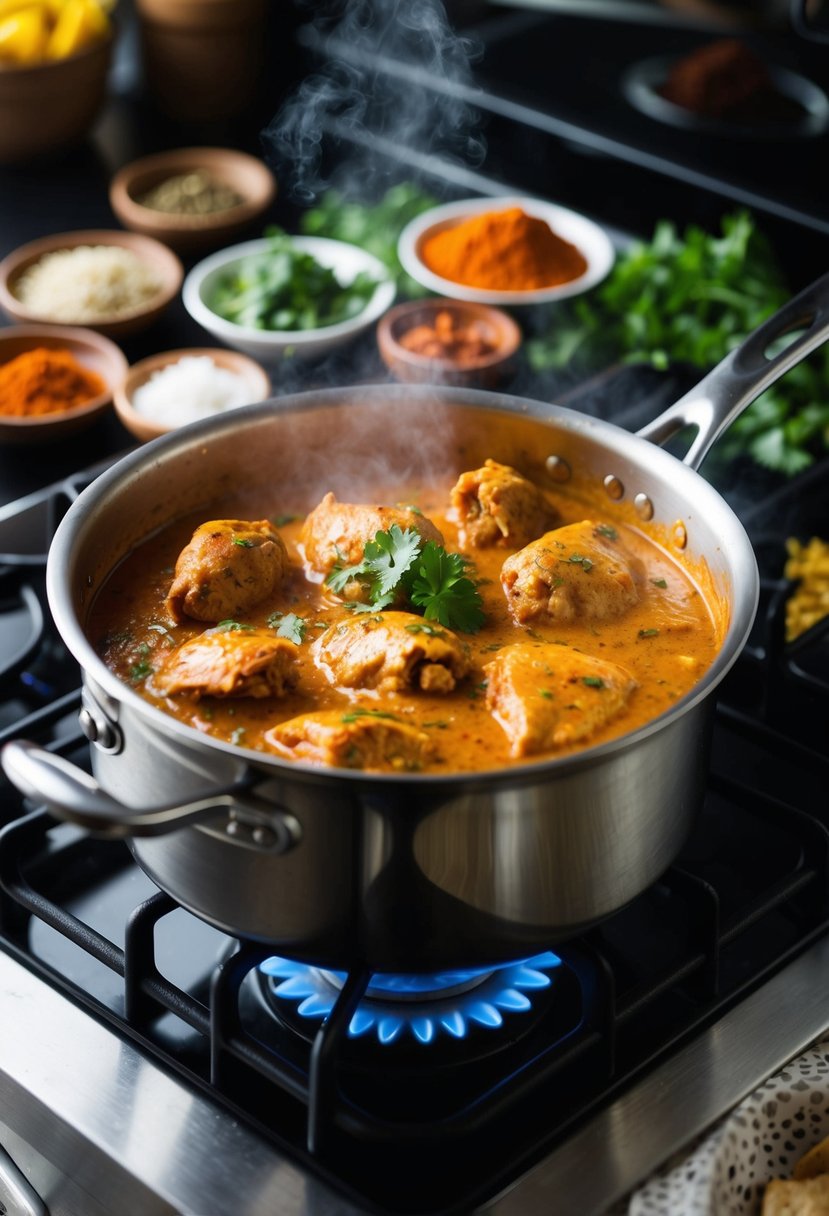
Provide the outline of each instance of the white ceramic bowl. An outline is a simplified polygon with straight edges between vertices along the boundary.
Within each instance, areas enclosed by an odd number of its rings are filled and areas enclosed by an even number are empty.
[[[354,245],[324,238],[298,236],[291,239],[298,249],[311,254],[320,264],[332,268],[343,286],[363,271],[371,273],[379,280],[377,288],[362,312],[345,321],[311,330],[297,331],[266,330],[238,325],[221,317],[211,309],[208,302],[222,277],[234,266],[248,257],[265,254],[270,246],[267,238],[256,239],[224,249],[202,260],[188,273],[183,286],[182,296],[185,307],[192,317],[217,339],[262,361],[277,361],[287,353],[297,357],[317,357],[351,340],[374,324],[393,302],[396,288],[386,268],[377,258]]]
[[[615,250],[605,231],[595,223],[580,214],[554,204],[530,197],[506,196],[467,199],[443,205],[423,213],[410,222],[399,236],[398,258],[409,275],[424,287],[453,299],[501,306],[543,304],[580,294],[599,283],[609,272],[615,260]],[[425,265],[420,252],[425,236],[482,213],[502,211],[519,206],[526,214],[545,220],[556,234],[579,249],[587,261],[587,270],[576,279],[548,288],[519,291],[489,290],[467,286],[438,276]]]

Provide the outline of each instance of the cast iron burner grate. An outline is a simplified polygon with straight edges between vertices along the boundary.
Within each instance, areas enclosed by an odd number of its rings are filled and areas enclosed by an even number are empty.
[[[327,1017],[296,1030],[296,1002],[275,1017],[260,968],[273,954],[266,946],[234,942],[181,909],[139,870],[124,843],[92,838],[31,806],[3,780],[0,788],[0,947],[101,1020],[356,1201],[389,1212],[463,1212],[489,1198],[567,1137],[576,1126],[808,947],[829,924],[829,761],[815,725],[827,722],[829,687],[804,652],[825,653],[825,628],[793,648],[781,645],[784,590],[772,553],[796,527],[783,502],[775,503],[780,531],[761,552],[763,607],[751,644],[724,687],[714,731],[711,778],[698,822],[676,865],[629,906],[578,939],[553,946],[561,963],[548,972],[554,982],[535,993],[532,1010],[507,1016],[497,1030],[474,1026],[463,1043],[447,1035],[427,1045],[402,1032],[387,1046],[368,1033],[352,1038],[348,1033],[373,977],[363,971],[344,976]],[[47,622],[34,653],[21,643],[0,680],[0,709],[15,716],[0,718],[0,741],[23,735],[87,767],[90,751],[77,726],[77,672]],[[29,586],[43,608],[42,566],[23,562],[3,588],[13,614],[19,612],[18,586]],[[60,514],[45,497],[26,508],[26,515]],[[11,547],[0,520],[0,550]],[[40,684],[21,678],[34,671]]]

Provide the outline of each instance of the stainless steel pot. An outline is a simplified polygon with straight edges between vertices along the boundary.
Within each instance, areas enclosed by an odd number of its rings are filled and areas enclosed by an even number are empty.
[[[58,815],[96,831],[129,837],[135,857],[157,884],[202,918],[235,935],[266,941],[282,954],[327,966],[413,971],[507,960],[551,944],[618,909],[654,881],[678,853],[703,795],[714,690],[731,666],[747,638],[758,600],[758,573],[748,537],[730,508],[695,470],[713,441],[749,401],[829,336],[829,274],[779,312],[685,397],[636,436],[606,423],[548,404],[493,394],[415,387],[334,390],[288,397],[189,427],[127,457],[85,490],[61,523],[51,548],[47,578],[50,605],[62,636],[84,670],[82,722],[92,744],[94,779],[23,740],[6,745],[1,762],[12,782]],[[240,486],[280,487],[286,504],[332,488],[342,499],[364,502],[389,471],[408,485],[421,474],[475,467],[490,455],[601,501],[603,514],[653,527],[680,561],[709,568],[727,627],[720,656],[691,693],[647,727],[577,755],[475,775],[375,775],[297,765],[205,737],[148,704],[104,667],[85,633],[95,593],[121,558],[173,518],[203,508]],[[688,425],[699,429],[683,463],[654,445]],[[781,335],[804,329],[781,354],[767,358],[768,345]]]

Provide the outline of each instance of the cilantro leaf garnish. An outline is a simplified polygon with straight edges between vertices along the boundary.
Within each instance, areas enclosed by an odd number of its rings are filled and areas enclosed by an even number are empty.
[[[420,535],[413,529],[402,529],[396,524],[392,524],[388,531],[378,531],[373,540],[366,542],[362,561],[352,566],[343,566],[338,563],[326,579],[326,584],[339,595],[351,581],[359,580],[366,585],[370,606],[377,608],[385,607],[392,602],[396,588],[416,557],[422,542]]]
[[[423,634],[434,637],[445,637],[443,630],[437,628],[427,623],[414,622],[405,626],[406,631],[415,634]]]
[[[253,631],[255,627],[249,624],[240,622],[230,619],[226,619],[219,622],[207,632],[210,633],[217,633],[233,631]]]
[[[304,639],[306,625],[305,621],[294,613],[289,613],[284,615],[276,630],[276,636],[282,638],[288,639],[296,645],[300,645]]]
[[[344,723],[350,723],[362,718],[386,719],[397,722],[403,721],[398,715],[391,713],[379,710],[357,708],[341,715],[341,721]]]
[[[422,607],[427,620],[436,620],[447,628],[456,628],[464,632],[476,632],[483,625],[485,618],[482,609],[482,599],[474,583],[466,575],[467,563],[460,555],[447,552],[443,547],[430,540],[425,545],[418,561],[410,592],[412,604]]]
[[[582,679],[582,683],[587,686],[599,689],[605,689],[605,682],[599,677],[593,676],[584,676]]]
[[[392,524],[388,531],[376,533],[374,539],[366,543],[362,561],[352,566],[336,565],[325,581],[336,593],[341,593],[350,582],[358,579],[366,589],[366,600],[348,605],[352,611],[363,612],[385,608],[398,599],[401,591],[413,607],[422,608],[425,618],[464,632],[476,632],[484,622],[481,597],[474,582],[466,575],[467,561],[458,554],[450,553],[432,541],[424,543],[418,532]]]

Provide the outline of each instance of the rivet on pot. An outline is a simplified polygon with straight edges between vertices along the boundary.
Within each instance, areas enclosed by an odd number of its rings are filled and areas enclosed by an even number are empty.
[[[568,462],[562,457],[555,455],[551,455],[547,457],[545,464],[548,474],[555,481],[561,483],[567,482],[572,477],[572,471]]]
[[[104,752],[116,754],[121,750],[122,741],[119,729],[102,714],[97,714],[85,704],[79,712],[79,724],[82,732],[88,741]]]
[[[634,505],[637,512],[643,520],[648,520],[652,519],[654,512],[653,504],[648,496],[645,493],[641,492],[634,497]]]
[[[677,521],[674,525],[672,531],[672,540],[676,548],[682,550],[686,547],[687,541],[687,531],[683,522]]]
[[[603,479],[603,484],[609,497],[614,500],[618,500],[622,498],[625,492],[623,483],[614,475],[610,474]]]

